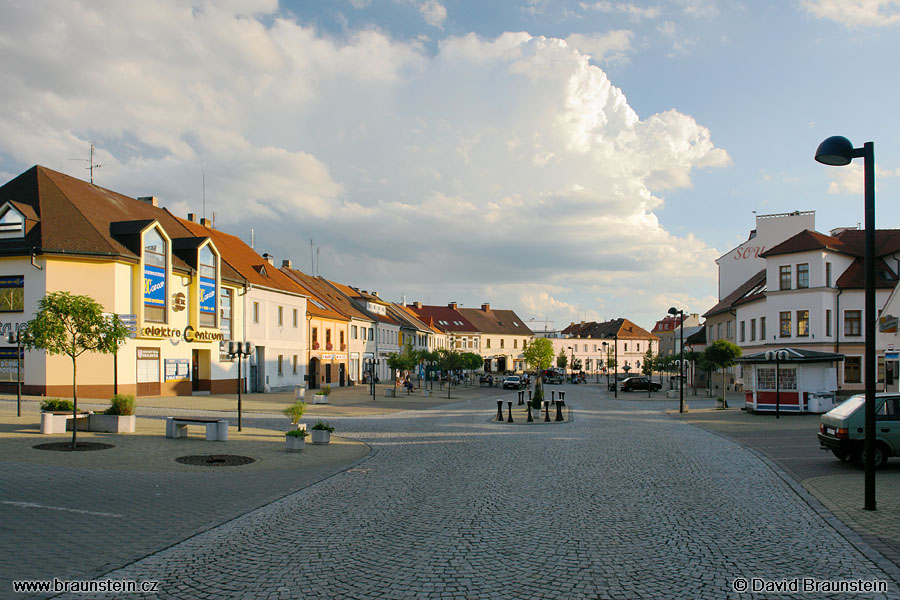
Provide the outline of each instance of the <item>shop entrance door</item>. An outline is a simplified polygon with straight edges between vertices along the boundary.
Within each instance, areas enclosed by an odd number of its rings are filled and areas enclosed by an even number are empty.
[[[199,380],[199,350],[192,350],[191,375],[192,387],[192,391],[200,391]]]

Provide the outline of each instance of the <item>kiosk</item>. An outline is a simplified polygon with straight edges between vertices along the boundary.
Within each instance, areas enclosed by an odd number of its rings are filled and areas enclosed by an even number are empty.
[[[745,390],[745,406],[747,411],[758,412],[772,412],[776,411],[800,413],[825,413],[835,406],[835,394],[837,387],[837,372],[836,363],[843,360],[843,354],[830,353],[788,347],[743,356],[735,361],[744,366],[744,380],[749,383],[750,389]]]

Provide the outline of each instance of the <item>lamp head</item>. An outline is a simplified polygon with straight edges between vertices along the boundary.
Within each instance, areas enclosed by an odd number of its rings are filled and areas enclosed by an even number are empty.
[[[840,136],[832,136],[823,141],[818,147],[815,154],[815,160],[823,164],[833,166],[844,166],[850,163],[854,153],[853,145],[846,137]]]
[[[668,314],[675,315],[677,315],[680,311],[676,307],[672,307],[668,310]]]

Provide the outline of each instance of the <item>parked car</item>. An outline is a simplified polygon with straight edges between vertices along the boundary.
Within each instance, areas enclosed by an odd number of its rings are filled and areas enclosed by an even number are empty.
[[[647,390],[649,385],[650,391],[657,391],[661,390],[662,386],[660,383],[651,381],[646,377],[627,377],[620,382],[620,390],[627,392],[638,390]]]
[[[526,386],[519,376],[509,376],[504,379],[503,385],[503,389],[522,389]]]
[[[562,384],[564,379],[564,374],[560,371],[550,369],[543,372],[542,379],[544,383],[553,384]]]
[[[865,461],[864,444],[865,394],[859,394],[851,397],[821,417],[818,438],[822,448],[830,451],[840,460],[852,459],[861,468]],[[884,467],[889,457],[900,455],[900,393],[878,393],[876,397],[876,418],[874,463],[877,469]]]

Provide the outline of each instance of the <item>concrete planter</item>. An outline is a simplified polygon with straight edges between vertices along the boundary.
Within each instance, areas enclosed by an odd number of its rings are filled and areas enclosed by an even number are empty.
[[[303,450],[305,446],[305,438],[293,436],[285,435],[285,448],[287,452],[299,452]]]
[[[315,394],[314,397],[313,404],[329,404],[329,396],[324,394]]]
[[[91,414],[89,418],[89,431],[96,432],[123,433],[133,433],[135,430],[135,415],[123,415]]]
[[[327,430],[322,430],[310,429],[309,431],[311,438],[313,444],[326,444],[330,443],[331,432]]]

